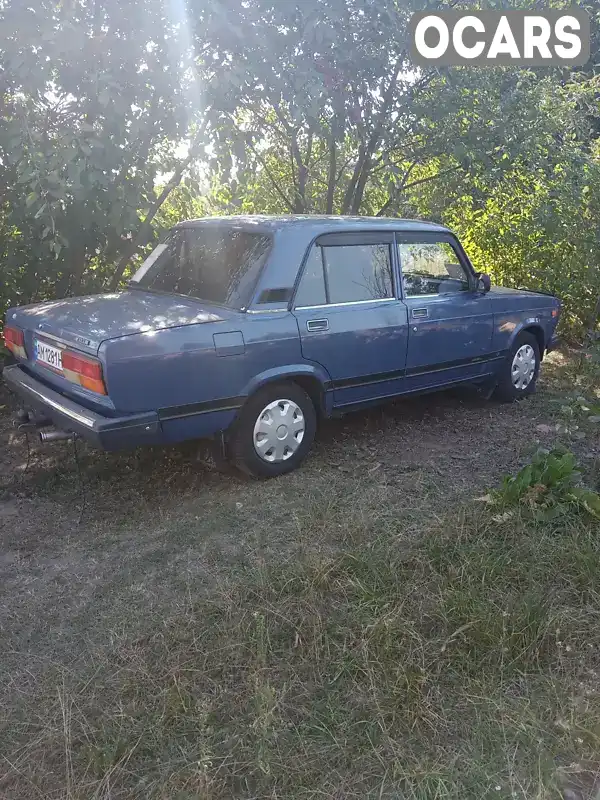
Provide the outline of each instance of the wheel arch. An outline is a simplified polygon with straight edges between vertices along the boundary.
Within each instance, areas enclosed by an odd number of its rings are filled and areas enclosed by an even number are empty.
[[[536,319],[530,319],[523,322],[521,326],[515,330],[510,345],[511,349],[518,336],[524,333],[530,333],[536,338],[539,349],[540,361],[543,361],[546,343],[546,334],[540,322]]]
[[[295,383],[307,393],[311,399],[316,411],[319,416],[329,416],[331,412],[331,379],[327,372],[319,365],[291,365],[285,369],[277,368],[268,370],[254,377],[248,384],[243,395],[246,401],[260,390],[272,384],[288,381]]]

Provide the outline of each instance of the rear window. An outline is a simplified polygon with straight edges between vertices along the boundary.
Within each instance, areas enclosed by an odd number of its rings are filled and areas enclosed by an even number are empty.
[[[250,301],[254,287],[271,246],[271,238],[266,234],[223,226],[208,225],[174,230],[164,243],[160,245],[151,253],[132,279],[132,284],[144,289],[184,295],[235,308],[245,308]]]

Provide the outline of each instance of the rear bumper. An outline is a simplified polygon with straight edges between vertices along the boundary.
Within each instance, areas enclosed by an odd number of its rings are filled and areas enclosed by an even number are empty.
[[[114,418],[104,416],[90,410],[54,391],[26,373],[19,365],[12,365],[5,368],[2,374],[7,386],[19,396],[25,405],[32,408],[51,420],[56,427],[69,432],[73,432],[99,449],[108,450],[125,449],[145,444],[160,443],[163,439],[161,426],[156,412],[146,412]]]

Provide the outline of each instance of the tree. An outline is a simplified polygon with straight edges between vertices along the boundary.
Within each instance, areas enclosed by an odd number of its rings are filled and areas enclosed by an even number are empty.
[[[119,5],[113,0],[30,0],[0,0],[0,252],[1,264],[0,305],[118,286],[136,258],[174,214],[252,212],[336,213],[427,216],[454,222],[508,283],[521,278],[519,260],[530,256],[525,243],[551,233],[552,221],[566,215],[558,239],[566,243],[576,225],[567,221],[573,213],[590,228],[598,222],[592,196],[596,184],[597,78],[593,67],[571,73],[553,70],[415,68],[411,61],[407,25],[414,10],[473,5],[452,0],[305,0],[297,4],[268,0],[197,0],[168,5],[159,0],[135,0]],[[511,270],[502,272],[506,225],[503,216],[512,214],[519,233],[512,242]],[[559,275],[551,272],[551,247],[535,269],[539,285],[560,287]],[[577,275],[592,262],[587,241],[572,252]],[[588,308],[589,300],[573,295],[568,308]],[[509,7],[537,8],[537,0],[516,0]],[[581,174],[590,188],[584,204]],[[519,206],[532,210],[530,216],[517,214]],[[597,14],[595,4],[581,1]]]
[[[524,149],[531,159],[539,149],[536,143],[539,74],[512,69],[416,69],[410,58],[408,22],[415,9],[455,6],[453,1],[428,2],[413,0],[308,0],[300,4],[276,3],[271,0],[222,0],[189,8],[200,73],[217,71],[221,94],[215,170],[223,181],[235,183],[231,198],[241,207],[297,212],[392,214],[420,183],[462,179],[478,171],[501,170]]]
[[[588,330],[597,326],[600,288],[600,149],[591,136],[593,121],[586,111],[596,92],[594,84],[578,76],[573,82],[558,88],[554,81],[545,79],[538,84],[538,107],[532,109],[538,124],[533,152],[522,146],[498,175],[491,169],[475,175],[458,187],[447,186],[445,193],[436,193],[429,185],[412,194],[416,213],[437,217],[457,231],[478,270],[491,273],[497,283],[510,287],[536,289],[557,294],[564,304],[562,327],[571,337],[581,340]]]
[[[0,246],[3,252],[3,292],[11,302],[22,302],[55,293],[62,295],[101,286],[110,272],[110,265],[140,228],[140,221],[156,202],[155,188],[164,173],[177,169],[176,143],[191,136],[203,117],[204,105],[199,102],[197,77],[182,57],[182,34],[159,0],[134,0],[122,5],[104,0],[88,3],[81,0],[34,0],[26,4],[11,0],[0,5],[0,48],[2,68],[0,146]]]

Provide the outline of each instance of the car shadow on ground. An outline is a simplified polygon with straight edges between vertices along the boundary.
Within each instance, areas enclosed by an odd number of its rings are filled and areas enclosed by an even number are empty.
[[[81,442],[64,441],[42,446],[31,434],[29,456],[24,438],[16,433],[7,412],[14,401],[1,398],[5,407],[0,423],[0,530],[8,533],[8,541],[46,537],[52,530],[79,538],[94,535],[93,530],[129,526],[153,525],[157,518],[187,509],[194,514],[219,507],[235,509],[237,502],[249,507],[257,503],[274,508],[297,505],[298,497],[324,496],[335,483],[338,492],[374,490],[384,486],[395,486],[401,497],[412,479],[431,483],[433,493],[466,491],[475,474],[481,484],[504,468],[511,468],[536,412],[536,400],[510,406],[488,402],[473,390],[455,390],[403,399],[322,422],[309,458],[297,472],[266,482],[249,479],[219,457],[218,448],[205,442],[188,442],[172,447],[155,447],[115,453],[96,451]]]
[[[107,488],[111,484],[129,480],[133,473],[160,486],[168,484],[171,492],[185,494],[190,486],[186,476],[201,475],[202,479],[252,481],[222,460],[220,443],[207,441],[190,441],[173,446],[140,448],[136,450],[107,453],[95,450],[82,442],[59,442],[42,445],[35,433],[29,434],[29,463],[27,438],[16,430],[7,411],[14,410],[14,403],[9,399],[9,408],[5,408],[0,435],[3,445],[0,455],[5,480],[0,485],[4,489],[19,486],[21,491],[40,490],[63,480],[71,481],[75,472],[82,480],[93,483],[95,489]],[[359,445],[374,432],[402,423],[403,427],[429,419],[433,425],[463,409],[471,412],[490,407],[488,402],[474,391],[449,390],[444,392],[397,400],[320,422],[314,447],[317,452],[345,444],[350,437]],[[155,495],[156,485],[148,490],[149,495]],[[14,471],[9,475],[11,464]]]

